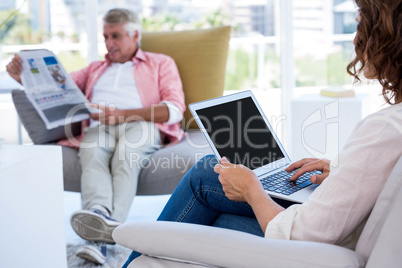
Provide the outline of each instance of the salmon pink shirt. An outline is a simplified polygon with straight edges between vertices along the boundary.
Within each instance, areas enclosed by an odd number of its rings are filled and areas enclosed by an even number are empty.
[[[176,65],[174,61],[171,57],[161,54],[146,52],[139,49],[133,58],[134,70],[133,76],[136,84],[142,107],[147,107],[162,103],[172,103],[183,115],[185,108],[184,95],[179,73]],[[70,74],[77,85],[84,93],[88,100],[91,102],[93,94],[93,90],[96,83],[101,76],[112,63],[106,54],[106,60],[93,62],[87,67],[79,71],[74,72]],[[170,124],[164,123],[155,123],[158,128],[166,139],[167,143],[175,143],[181,140],[184,134],[179,123]],[[83,137],[84,131],[73,139],[60,140],[57,144],[71,147],[78,148]],[[89,125],[89,120],[82,121],[82,130]]]

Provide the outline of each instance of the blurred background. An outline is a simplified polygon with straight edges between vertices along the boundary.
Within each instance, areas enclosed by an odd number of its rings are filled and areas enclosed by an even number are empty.
[[[14,54],[23,49],[48,48],[55,53],[69,72],[83,68],[90,62],[104,58],[106,52],[102,34],[102,17],[105,12],[114,7],[124,7],[136,11],[141,17],[144,31],[175,31],[189,29],[207,28],[231,24],[233,28],[225,80],[225,94],[243,90],[253,90],[268,117],[284,143],[290,144],[291,124],[289,118],[292,100],[306,94],[318,94],[321,89],[328,86],[352,86],[357,92],[370,94],[370,113],[384,106],[378,95],[378,85],[367,85],[366,80],[358,85],[352,85],[353,80],[346,72],[346,66],[354,56],[353,41],[356,25],[356,9],[353,0],[175,0],[2,0],[0,4],[0,52],[0,119],[2,123],[0,129],[0,137],[5,138],[5,143],[30,143],[29,138],[22,128],[22,141],[18,140],[18,122],[9,93],[10,89],[19,87],[5,72],[5,67]]]

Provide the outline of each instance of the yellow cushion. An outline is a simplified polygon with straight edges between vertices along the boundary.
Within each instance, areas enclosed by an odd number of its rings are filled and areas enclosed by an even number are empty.
[[[191,113],[188,109],[188,104],[212,98],[218,97],[223,95],[226,65],[231,30],[231,26],[225,26],[209,29],[166,32],[144,32],[141,46],[142,50],[152,52],[160,53],[168,55],[174,59],[178,68],[183,85],[187,109],[184,116],[185,128],[197,128],[197,124],[192,119]]]

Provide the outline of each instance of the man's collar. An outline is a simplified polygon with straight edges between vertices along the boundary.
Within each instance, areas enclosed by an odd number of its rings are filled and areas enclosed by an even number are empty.
[[[133,56],[133,61],[135,61],[135,59],[141,60],[142,61],[146,61],[146,58],[144,52],[140,49],[142,48],[138,48],[138,49],[134,57]]]
[[[138,49],[135,55],[132,59],[133,62],[136,63],[140,61],[146,61],[146,57],[144,53],[141,49],[142,48],[138,48]],[[107,53],[105,56],[106,61],[108,64],[109,66],[112,63],[109,58]]]

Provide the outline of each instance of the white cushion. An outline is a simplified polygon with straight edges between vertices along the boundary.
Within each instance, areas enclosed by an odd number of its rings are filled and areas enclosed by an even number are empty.
[[[379,196],[371,213],[360,236],[359,240],[356,246],[356,251],[360,254],[367,260],[371,253],[375,244],[376,244],[378,238],[381,230],[387,217],[388,216],[393,204],[402,185],[402,156],[396,164],[389,177],[382,191]]]
[[[172,222],[139,221],[120,225],[113,233],[114,240],[121,245],[142,253],[152,256],[165,257],[220,267],[267,267],[284,268],[345,267],[363,267],[365,261],[353,251],[338,246],[320,243],[300,241],[291,241],[268,239],[242,232],[220,228],[191,224]]]
[[[148,268],[190,268],[209,267],[213,268],[216,266],[211,266],[207,265],[199,264],[192,262],[186,262],[181,260],[177,260],[155,257],[156,256],[141,255],[141,256],[135,259],[128,267],[129,268],[147,267]]]
[[[402,243],[402,228],[401,230],[402,214],[400,213],[402,210],[402,189],[399,188],[398,194],[393,203],[392,207],[388,216],[385,221],[382,229],[378,234],[378,238],[372,250],[366,267],[369,268],[385,267],[390,268],[397,268],[401,267],[402,263],[402,257],[401,253]]]

